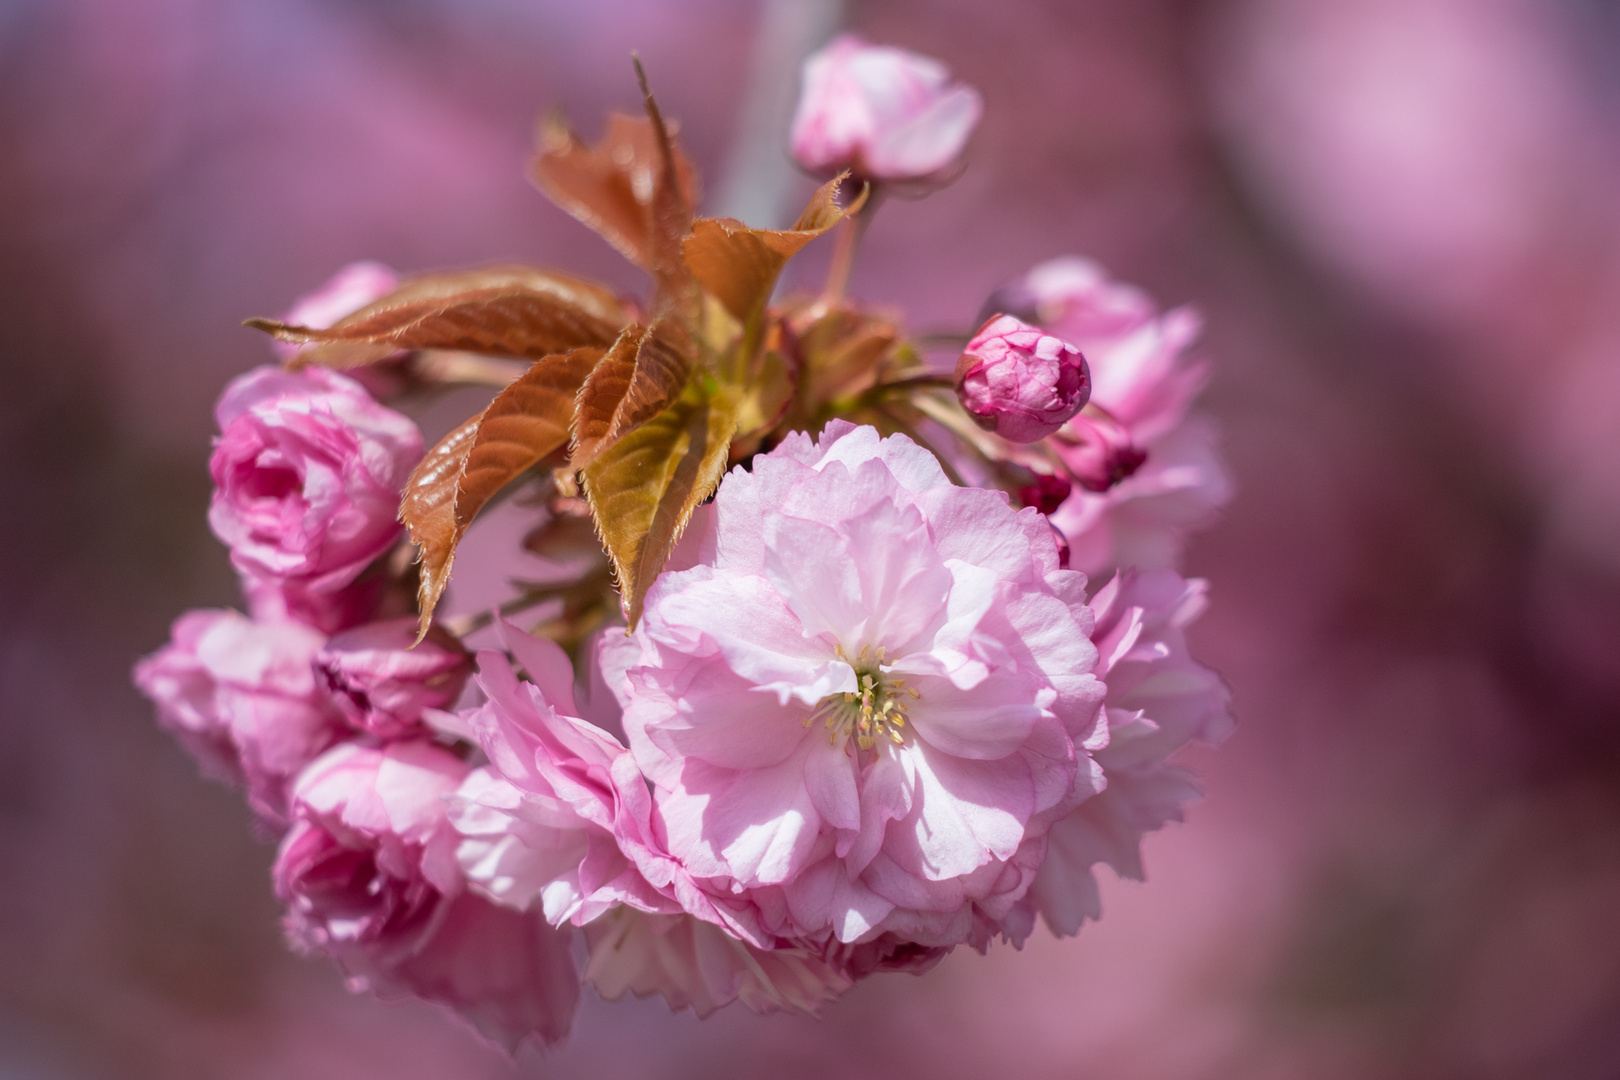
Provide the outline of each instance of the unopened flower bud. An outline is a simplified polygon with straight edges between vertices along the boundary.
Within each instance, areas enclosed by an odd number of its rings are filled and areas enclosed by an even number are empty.
[[[804,62],[801,96],[790,132],[793,157],[804,169],[829,176],[846,168],[863,180],[924,181],[945,172],[958,160],[983,110],[982,98],[974,88],[952,81],[944,64],[898,48],[870,45],[856,35],[844,34]]]
[[[1073,418],[1052,444],[1076,484],[1089,491],[1104,492],[1133,474],[1146,460],[1148,454],[1133,442],[1129,430],[1100,408],[1092,406]]]
[[[1084,356],[1075,347],[1014,317],[1002,315],[988,321],[968,344],[956,367],[956,390],[962,405],[979,426],[1015,443],[1031,443],[1054,433],[1084,407],[1090,396],[1090,376]]]
[[[1072,490],[1072,483],[1067,477],[1055,474],[1035,473],[1033,482],[1019,489],[1018,497],[1023,506],[1035,508],[1042,515],[1050,515],[1067,499]]]
[[[314,665],[337,706],[352,726],[383,738],[395,738],[407,734],[418,724],[425,709],[452,706],[461,692],[472,667],[471,658],[455,637],[435,624],[421,643],[413,648],[418,623],[413,616],[364,625],[334,636],[315,659]]]

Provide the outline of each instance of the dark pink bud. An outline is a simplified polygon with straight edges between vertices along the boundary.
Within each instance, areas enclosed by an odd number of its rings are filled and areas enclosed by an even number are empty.
[[[1030,444],[1056,432],[1085,405],[1090,395],[1090,375],[1080,350],[1014,317],[1001,314],[987,322],[971,340],[956,367],[956,389],[962,405],[979,426],[1013,442]]]
[[[1018,497],[1023,506],[1036,508],[1041,514],[1050,515],[1067,499],[1072,490],[1072,485],[1069,479],[1060,475],[1035,473],[1034,482],[1019,489]]]
[[[1146,460],[1146,452],[1133,443],[1130,432],[1102,409],[1092,406],[1073,418],[1066,426],[1062,435],[1051,443],[1076,484],[1089,491],[1102,493],[1132,475]]]

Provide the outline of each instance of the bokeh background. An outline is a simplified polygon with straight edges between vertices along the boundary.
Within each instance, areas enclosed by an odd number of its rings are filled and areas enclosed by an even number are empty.
[[[1620,1075],[1620,7],[1603,0],[366,0],[0,0],[0,892],[0,1080],[988,1076],[1163,1080],[1605,1078]],[[1148,883],[1105,882],[1105,917],[1073,940],[953,957],[928,977],[873,977],[815,1020],[727,1011],[704,1023],[655,1001],[587,1002],[565,1047],[508,1061],[435,1008],[347,996],[334,969],[284,952],[266,874],[273,851],[253,836],[239,796],[203,781],[126,680],[182,608],[235,602],[229,564],[204,525],[212,400],[228,378],[269,357],[242,317],[277,313],[347,260],[370,256],[408,271],[521,258],[635,287],[631,269],[523,181],[533,117],[558,103],[588,132],[605,109],[637,104],[627,54],[637,48],[720,206],[765,224],[810,187],[786,169],[780,126],[795,54],[840,23],[944,59],[989,99],[967,174],[932,199],[884,208],[854,286],[926,329],[965,327],[990,289],[1045,257],[1083,252],[1168,302],[1200,306],[1218,374],[1204,401],[1222,423],[1239,494],[1189,557],[1215,599],[1193,642],[1233,685],[1241,729],[1222,751],[1193,755],[1208,797],[1147,846]]]

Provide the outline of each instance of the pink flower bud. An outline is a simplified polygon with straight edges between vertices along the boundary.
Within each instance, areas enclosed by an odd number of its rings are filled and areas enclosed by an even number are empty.
[[[1072,483],[1067,477],[1054,474],[1036,473],[1032,483],[1021,488],[1017,494],[1022,505],[1034,508],[1043,515],[1050,515],[1067,499],[1072,490]]]
[[[793,157],[806,170],[827,175],[849,168],[857,177],[876,180],[922,180],[937,176],[957,161],[983,110],[982,98],[974,88],[951,81],[948,70],[937,61],[896,48],[870,45],[856,35],[844,34],[805,61],[801,95],[790,133]]]
[[[422,642],[413,649],[418,624],[414,616],[362,625],[333,637],[315,659],[316,674],[324,681],[339,709],[354,727],[384,738],[398,738],[411,732],[419,724],[424,709],[440,709],[454,704],[471,670],[471,658],[455,637],[436,625]]]
[[[1090,395],[1090,377],[1086,362],[1078,349],[1012,316],[1000,315],[986,323],[968,345],[956,367],[956,389],[962,405],[979,426],[1015,443],[1031,443],[1055,433],[1085,405]]]
[[[1133,474],[1146,461],[1147,453],[1133,443],[1130,431],[1098,407],[1092,406],[1075,417],[1051,444],[1077,484],[1089,492],[1104,492]]]

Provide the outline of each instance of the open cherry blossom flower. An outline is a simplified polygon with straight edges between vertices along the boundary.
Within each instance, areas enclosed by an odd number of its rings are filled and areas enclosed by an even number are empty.
[[[447,821],[448,799],[470,770],[467,763],[427,741],[403,741],[379,749],[348,742],[323,755],[299,777],[294,793],[294,826],[282,843],[273,871],[277,893],[288,906],[287,933],[299,948],[332,956],[349,975],[354,988],[415,995],[453,1007],[489,1037],[511,1048],[532,1034],[545,1044],[563,1037],[571,1022],[579,988],[566,937],[538,918],[503,909],[467,892],[454,856],[458,837]]]
[[[325,642],[324,634],[294,623],[260,623],[228,609],[188,611],[175,622],[170,643],[135,665],[135,684],[157,705],[159,719],[216,777],[244,784],[254,809],[272,826],[285,822],[287,785],[302,768],[346,733],[340,716],[316,681],[311,663]]]
[[[1214,428],[1200,417],[1188,417],[1188,408],[1208,377],[1207,364],[1185,356],[1202,328],[1198,315],[1186,307],[1160,314],[1142,290],[1110,280],[1097,264],[1074,256],[1044,262],[991,298],[990,307],[1013,312],[1078,347],[1086,356],[1092,380],[1089,406],[1047,441],[1074,479],[1074,490],[1050,517],[1071,545],[1071,566],[1096,576],[1123,566],[1164,569],[1177,563],[1187,532],[1206,522],[1229,499],[1231,483],[1217,450]]]
[[[471,670],[471,657],[454,636],[435,624],[419,644],[417,640],[417,621],[413,616],[362,625],[332,637],[313,662],[335,705],[353,727],[379,737],[396,738],[421,731],[420,725],[424,710],[451,707],[460,694]]]
[[[908,439],[834,421],[816,443],[800,434],[728,476],[672,566],[653,588],[634,640],[641,654],[624,678],[624,725],[638,763],[655,785],[670,851],[696,879],[756,903],[768,930],[801,941],[859,943],[892,932],[910,943],[945,947],[969,940],[975,904],[1010,905],[1030,876],[1012,858],[1066,804],[1101,781],[1090,755],[1103,687],[1090,673],[1096,661],[1082,575],[1060,569],[1052,533],[1038,513],[1013,511],[999,493],[950,485],[936,459]]]
[[[752,913],[704,894],[655,838],[654,810],[645,782],[628,752],[612,735],[576,717],[571,665],[559,646],[502,623],[500,635],[530,678],[519,682],[506,656],[493,650],[480,653],[478,679],[489,701],[464,717],[491,761],[465,778],[455,798],[450,817],[461,837],[457,854],[467,878],[480,893],[518,910],[537,906],[551,923],[583,925],[591,959],[583,976],[607,998],[661,992],[675,1009],[691,1007],[702,1016],[738,998],[758,1012],[787,1007],[811,1011],[846,988],[850,981],[815,954],[762,937]]]
[[[333,593],[354,582],[366,567],[394,544],[402,532],[396,514],[403,483],[424,449],[420,431],[410,419],[377,403],[357,383],[333,371],[313,367],[294,372],[259,367],[231,383],[215,410],[221,431],[209,466],[216,486],[208,517],[216,535],[229,546],[236,569],[265,583],[313,593]]]
[[[1094,754],[1106,776],[1106,786],[1049,829],[1045,859],[1025,902],[1022,920],[1009,920],[1009,936],[1019,941],[1028,931],[1035,909],[1057,935],[1074,934],[1086,918],[1099,918],[1101,907],[1092,867],[1104,862],[1121,875],[1140,880],[1144,875],[1140,851],[1143,836],[1181,818],[1184,806],[1199,794],[1188,771],[1167,763],[1172,754],[1193,740],[1216,745],[1230,735],[1229,693],[1219,677],[1190,657],[1184,630],[1204,610],[1205,582],[1185,580],[1171,571],[1123,571],[1093,597],[1099,658],[1095,673],[1107,681],[1106,709],[1110,731],[1109,743]]]
[[[808,171],[830,176],[846,168],[863,179],[911,181],[928,179],[945,172],[958,160],[983,110],[982,98],[974,88],[951,81],[948,70],[937,61],[897,48],[871,45],[854,34],[843,34],[805,61],[801,95],[792,125],[791,146],[795,160]]]
[[[618,1001],[627,993],[640,997],[660,993],[674,1010],[689,1008],[702,1018],[734,1000],[759,1013],[791,1009],[811,1014],[854,983],[844,965],[830,962],[814,951],[788,944],[764,950],[737,938],[716,925],[687,914],[655,914],[622,905],[582,928],[589,952],[583,976],[606,1000]]]

